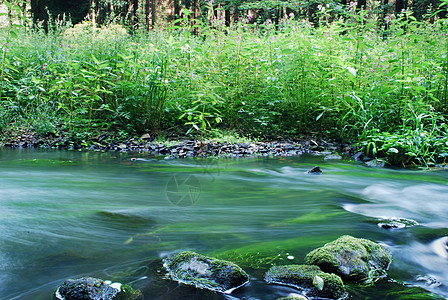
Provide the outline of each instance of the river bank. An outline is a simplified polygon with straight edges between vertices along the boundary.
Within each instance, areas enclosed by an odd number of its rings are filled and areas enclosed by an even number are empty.
[[[142,153],[157,156],[165,156],[166,159],[192,157],[217,157],[222,156],[239,157],[262,156],[298,156],[304,154],[327,155],[345,155],[354,156],[356,147],[347,143],[342,143],[331,139],[310,134],[297,137],[279,137],[263,140],[236,137],[232,135],[201,140],[191,137],[172,134],[172,137],[161,139],[149,134],[145,134],[121,140],[115,133],[103,132],[91,138],[89,142],[81,141],[76,143],[65,135],[48,135],[43,137],[25,129],[21,129],[5,136],[0,146],[14,149],[33,148],[78,150],[131,152]]]

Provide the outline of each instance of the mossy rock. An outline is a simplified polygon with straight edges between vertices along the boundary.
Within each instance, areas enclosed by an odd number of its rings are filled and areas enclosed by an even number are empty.
[[[307,296],[337,299],[343,297],[346,293],[342,279],[338,275],[322,272],[317,266],[303,265],[287,265],[285,266],[275,266],[269,269],[269,270],[265,275],[266,282],[296,287],[304,292]]]
[[[205,289],[218,292],[228,292],[245,284],[249,281],[249,277],[245,271],[235,264],[231,262],[205,256],[189,251],[184,251],[174,256],[165,258],[164,261],[164,266],[167,270],[170,278],[181,283],[194,286],[201,289]]]
[[[67,300],[93,300],[97,299],[106,300],[132,300],[143,299],[141,292],[127,285],[123,285],[118,283],[111,284],[111,282],[107,282],[97,278],[89,277],[83,277],[78,279],[67,279],[57,290],[53,298]]]
[[[344,279],[354,281],[364,281],[367,283],[373,282],[386,275],[386,272],[391,262],[392,258],[389,250],[382,246],[376,243],[366,239],[355,238],[351,236],[345,235],[332,242],[328,243],[322,247],[316,249],[307,254],[305,258],[305,264],[316,265],[320,267],[322,271],[336,274]]]

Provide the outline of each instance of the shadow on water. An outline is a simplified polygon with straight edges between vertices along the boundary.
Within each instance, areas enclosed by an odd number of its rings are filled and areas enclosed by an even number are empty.
[[[350,299],[439,299],[448,297],[447,253],[448,219],[448,171],[398,170],[369,168],[350,160],[326,161],[321,157],[308,157],[257,159],[198,159],[168,160],[141,157],[132,160],[130,155],[116,153],[69,152],[25,150],[13,151],[2,150],[0,158],[0,299],[48,299],[53,290],[65,280],[88,275],[130,284],[142,290],[146,299],[275,299],[298,291],[291,288],[269,285],[263,281],[264,272],[272,265],[301,264],[308,252],[345,234],[371,239],[389,247],[394,257],[388,277],[369,287],[349,285]],[[170,253],[187,249],[235,262],[251,274],[251,283],[227,296],[198,290],[166,280],[160,259]],[[319,176],[308,176],[305,171],[316,165],[322,166],[323,174]],[[396,220],[412,220],[403,223]],[[386,222],[388,226],[378,226]]]

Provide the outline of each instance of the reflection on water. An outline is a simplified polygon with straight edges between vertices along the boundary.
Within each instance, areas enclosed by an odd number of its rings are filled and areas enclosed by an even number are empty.
[[[386,298],[391,291],[407,293],[406,286],[396,283],[402,281],[411,286],[420,286],[443,297],[448,297],[447,250],[448,195],[447,171],[412,171],[369,168],[349,160],[327,161],[320,157],[261,159],[200,159],[168,160],[111,153],[34,151],[4,151],[0,155],[0,299],[48,299],[52,291],[66,279],[88,275],[132,284],[142,289],[148,299],[271,299],[297,292],[291,288],[272,286],[263,283],[263,274],[271,264],[302,263],[307,252],[344,234],[371,239],[387,245],[394,254],[389,280],[384,280],[373,287],[349,287],[353,299]],[[176,251],[188,249],[230,260],[239,264],[250,273],[252,283],[226,296],[196,290],[164,279],[159,259]],[[387,231],[377,225],[381,219],[394,217],[415,220],[419,225]],[[305,171],[318,164],[324,169],[321,176],[308,176]]]

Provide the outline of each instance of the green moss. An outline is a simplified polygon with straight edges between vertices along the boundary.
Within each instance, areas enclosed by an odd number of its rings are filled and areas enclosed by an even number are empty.
[[[324,297],[336,299],[344,296],[346,292],[344,286],[342,279],[336,275],[322,272],[317,266],[303,265],[288,265],[284,266],[274,266],[265,274],[265,279],[268,283],[272,283],[293,286],[306,291],[307,295],[320,297]],[[319,281],[322,281],[322,285],[316,286],[316,278],[319,278]]]
[[[130,286],[125,284],[124,283],[121,287],[121,291],[114,297],[114,300],[144,300],[142,292],[140,290],[136,290]]]
[[[218,258],[232,261],[241,266],[256,269],[266,269],[275,264],[280,264],[285,257],[287,256],[286,253],[304,248],[307,249],[318,246],[322,242],[322,238],[330,239],[335,237],[333,236],[306,236],[289,239],[277,240],[265,242],[249,244],[249,245],[238,248],[217,250],[209,254]]]
[[[385,299],[388,300],[406,300],[410,299],[417,300],[438,300],[447,299],[435,294],[433,294],[421,288],[417,287],[413,287],[405,290],[391,292],[386,295]]]
[[[295,218],[290,219],[286,219],[284,220],[279,223],[273,224],[273,226],[277,226],[283,224],[306,224],[315,222],[319,222],[328,219],[333,218],[345,213],[345,212],[338,211],[334,212],[326,213],[322,212],[319,208],[319,210],[313,211]]]
[[[323,271],[333,273],[350,280],[372,282],[376,280],[384,275],[391,262],[391,256],[388,250],[378,244],[368,240],[355,238],[351,236],[345,235],[336,240],[310,252],[305,258],[305,263],[319,266]]]

